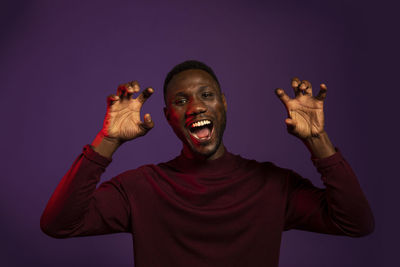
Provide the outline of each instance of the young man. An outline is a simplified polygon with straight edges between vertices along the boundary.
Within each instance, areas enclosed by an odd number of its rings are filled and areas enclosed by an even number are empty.
[[[227,104],[216,75],[209,67],[199,61],[186,61],[173,68],[166,78],[164,86],[165,116],[174,131],[183,144],[182,154],[168,162],[156,165],[148,165],[125,172],[96,188],[102,173],[110,162],[114,152],[124,143],[146,134],[154,125],[149,114],[144,115],[144,122],[140,118],[141,107],[154,91],[149,87],[136,98],[132,96],[140,90],[137,81],[119,86],[117,95],[109,95],[107,113],[103,127],[91,146],[87,146],[64,177],[51,198],[42,216],[41,227],[46,234],[58,238],[122,232],[133,234],[135,266],[278,266],[279,252],[282,231],[293,228],[331,234],[358,236],[369,234],[373,229],[373,217],[366,199],[349,165],[332,145],[324,128],[323,102],[326,95],[326,86],[321,84],[319,93],[314,98],[310,82],[293,78],[292,84],[296,97],[291,100],[281,88],[275,92],[287,109],[289,116],[286,120],[289,132],[299,138],[311,152],[314,163],[322,176],[326,189],[315,188],[310,182],[289,170],[277,167],[271,163],[261,163],[241,158],[228,152],[223,143]]]

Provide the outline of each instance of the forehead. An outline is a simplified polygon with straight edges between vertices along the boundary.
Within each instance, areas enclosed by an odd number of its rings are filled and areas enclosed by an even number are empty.
[[[197,69],[189,69],[191,70],[186,70],[179,73],[173,76],[166,89],[166,98],[169,95],[173,95],[179,91],[184,91],[182,90],[196,88],[200,86],[208,86],[213,88],[218,89],[218,86],[216,82],[210,74],[203,70]]]

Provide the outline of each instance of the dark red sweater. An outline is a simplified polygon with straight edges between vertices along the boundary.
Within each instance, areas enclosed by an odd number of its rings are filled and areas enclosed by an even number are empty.
[[[320,189],[290,170],[280,168],[270,163],[262,163],[245,159],[227,152],[219,159],[208,162],[201,162],[189,160],[182,155],[169,162],[156,165],[147,165],[134,170],[127,171],[96,188],[102,174],[110,161],[94,151],[87,145],[58,186],[50,200],[42,216],[41,225],[44,232],[51,236],[60,238],[65,237],[94,235],[121,232],[129,232],[133,235],[135,267],[169,266],[178,267],[214,266],[218,267],[249,266],[278,266],[280,244],[282,231],[294,228],[324,233],[355,236],[360,236],[370,233],[373,229],[373,217],[366,199],[353,172],[339,152],[326,159],[313,160],[327,188]]]

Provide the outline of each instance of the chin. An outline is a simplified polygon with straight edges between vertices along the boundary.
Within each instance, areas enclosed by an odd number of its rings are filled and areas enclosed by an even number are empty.
[[[206,159],[210,158],[216,154],[220,149],[223,145],[222,144],[222,140],[219,140],[221,141],[215,143],[211,142],[207,144],[200,144],[194,145],[196,144],[190,143],[187,147],[188,152],[195,157],[208,158]]]

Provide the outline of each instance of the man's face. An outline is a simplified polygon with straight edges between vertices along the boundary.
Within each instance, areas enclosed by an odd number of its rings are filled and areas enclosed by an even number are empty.
[[[183,151],[185,155],[191,158],[216,159],[224,153],[224,148],[222,138],[226,123],[226,101],[215,80],[206,71],[194,69],[184,71],[177,74],[171,79],[165,92],[166,106],[164,110],[167,119],[170,125],[178,137],[183,143]]]

